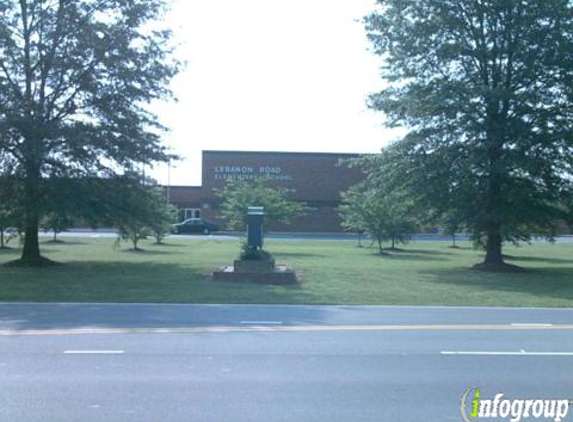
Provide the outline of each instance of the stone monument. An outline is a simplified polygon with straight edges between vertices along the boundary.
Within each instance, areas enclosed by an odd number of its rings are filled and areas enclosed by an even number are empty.
[[[264,208],[259,206],[253,206],[248,208],[247,222],[247,243],[243,246],[243,250],[239,259],[235,260],[233,266],[227,266],[213,273],[213,281],[248,282],[270,284],[293,284],[298,282],[296,275],[293,269],[283,265],[276,265],[274,257],[263,249],[264,239]]]

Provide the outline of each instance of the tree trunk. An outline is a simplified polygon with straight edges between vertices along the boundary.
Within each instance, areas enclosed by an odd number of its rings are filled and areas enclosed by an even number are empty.
[[[384,254],[383,248],[382,245],[382,240],[380,236],[376,236],[379,248],[380,254]]]
[[[39,245],[38,226],[39,226],[37,216],[35,219],[35,222],[33,218],[28,218],[25,230],[24,246],[21,258],[21,262],[28,264],[33,265],[41,263],[43,260],[40,254]]]
[[[55,230],[54,229],[53,240],[54,243],[57,242],[57,231]]]
[[[396,236],[392,235],[392,248],[390,249],[394,250],[395,248],[395,237]]]
[[[41,257],[39,246],[39,213],[38,209],[40,205],[40,166],[36,163],[32,162],[27,164],[26,169],[25,192],[24,206],[25,208],[25,230],[24,245],[20,262],[26,266],[40,266],[49,261]]]
[[[503,264],[502,246],[502,242],[501,235],[499,230],[490,230],[488,233],[486,247],[486,254],[484,264]]]
[[[5,244],[4,231],[3,229],[0,229],[0,249],[4,249],[5,248]]]

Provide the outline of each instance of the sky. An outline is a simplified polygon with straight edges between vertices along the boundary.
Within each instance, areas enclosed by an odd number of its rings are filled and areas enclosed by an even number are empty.
[[[183,159],[169,166],[161,165],[151,170],[151,175],[163,184],[180,185],[201,185],[201,150],[334,152],[375,153],[401,133],[383,127],[384,116],[368,109],[365,102],[369,94],[381,90],[383,85],[379,75],[380,58],[371,53],[361,18],[375,8],[375,0],[172,0],[172,8],[165,22],[174,32],[178,59],[186,61],[186,67],[171,83],[178,101],[153,105],[161,123],[170,129],[164,136],[164,143]]]

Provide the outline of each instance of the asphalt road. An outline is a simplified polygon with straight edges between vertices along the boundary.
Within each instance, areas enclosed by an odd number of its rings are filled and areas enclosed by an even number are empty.
[[[264,237],[270,240],[300,241],[305,240],[338,241],[351,241],[356,242],[358,238],[355,233],[325,233],[303,232],[281,232],[277,233],[271,232]],[[117,234],[116,230],[107,228],[97,230],[83,229],[74,229],[58,234],[58,237],[67,237],[116,238]],[[193,234],[171,235],[175,238],[201,240],[208,240],[212,239],[223,240],[236,240],[245,234],[238,232],[220,231],[222,232],[215,232],[209,235],[197,234]],[[434,241],[447,242],[451,242],[451,237],[437,234],[415,234],[411,236],[411,240],[417,242]],[[573,242],[573,236],[569,235],[555,237],[556,243],[569,243]],[[470,238],[466,235],[461,234],[456,236],[456,241],[466,241]],[[533,238],[532,243],[546,242],[546,238]],[[40,232],[40,236],[47,237],[53,236],[52,232]],[[367,236],[363,236],[362,240],[366,245],[369,241]]]
[[[461,420],[460,403],[463,392],[472,387],[481,387],[484,398],[500,392],[511,398],[573,398],[573,310],[477,308],[458,308],[194,305],[0,304],[0,422],[120,421],[125,422],[218,421],[333,421],[445,422]],[[573,408],[566,420],[573,421]]]

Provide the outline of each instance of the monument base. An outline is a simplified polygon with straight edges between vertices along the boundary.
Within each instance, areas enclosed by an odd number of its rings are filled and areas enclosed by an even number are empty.
[[[234,266],[230,265],[225,267],[220,270],[213,272],[212,281],[219,282],[243,282],[263,284],[284,285],[299,283],[295,271],[291,268],[284,265],[277,265],[274,269],[274,271],[266,272],[247,272],[243,271],[239,272],[235,270]]]
[[[271,273],[275,271],[276,267],[274,258],[271,257],[270,259],[258,260],[234,260],[234,272],[239,273]]]

